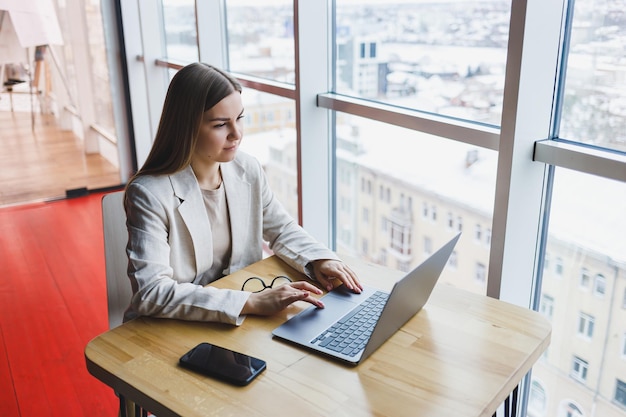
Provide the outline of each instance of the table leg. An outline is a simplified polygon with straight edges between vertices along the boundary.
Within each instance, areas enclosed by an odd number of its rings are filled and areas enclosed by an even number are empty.
[[[517,417],[517,408],[518,394],[519,386],[516,386],[510,395],[505,399],[504,404],[504,417]],[[493,417],[497,417],[497,411],[493,413]]]

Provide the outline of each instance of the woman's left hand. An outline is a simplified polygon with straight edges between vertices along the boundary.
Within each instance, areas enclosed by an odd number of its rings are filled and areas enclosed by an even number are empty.
[[[351,270],[352,269],[340,260],[323,259],[321,260],[312,261],[315,277],[315,278],[326,290],[331,291],[334,287],[332,280],[337,279],[343,283],[347,288],[358,294],[362,292],[363,288],[355,272]]]

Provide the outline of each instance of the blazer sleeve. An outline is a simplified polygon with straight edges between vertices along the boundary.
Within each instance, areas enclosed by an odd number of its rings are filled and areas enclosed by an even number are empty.
[[[279,257],[292,267],[308,276],[309,278],[314,279],[307,266],[311,261],[322,259],[339,259],[336,254],[313,237],[296,222],[286,210],[270,189],[265,173],[258,163],[262,203],[263,237],[269,244],[270,249]]]
[[[169,192],[160,193],[161,188],[170,184],[151,183],[143,184],[136,180],[127,187],[125,203],[129,238],[127,246],[127,253],[129,261],[128,272],[134,294],[129,308],[125,316],[126,321],[140,315],[198,321],[216,321],[239,325],[243,320],[240,313],[249,296],[248,292],[219,289],[194,283],[195,277],[178,277],[170,261],[171,245],[186,238],[180,235],[188,232],[176,226],[177,206],[180,202],[173,194],[170,187]]]

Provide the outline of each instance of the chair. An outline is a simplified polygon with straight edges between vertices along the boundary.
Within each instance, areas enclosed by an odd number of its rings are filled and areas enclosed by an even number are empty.
[[[3,83],[3,89],[7,92],[9,96],[11,112],[15,111],[14,110],[13,99],[14,86],[27,82],[24,78],[26,71],[23,64],[12,64],[8,63],[2,65],[0,72]]]
[[[104,240],[108,311],[109,329],[122,325],[124,313],[130,302],[132,295],[132,291],[127,272],[128,259],[126,253],[126,246],[128,239],[126,224],[126,217],[123,204],[124,191],[118,191],[104,195],[102,199],[102,209]],[[120,400],[120,408],[119,413],[120,417],[139,416],[145,417],[149,414],[136,404],[125,400],[122,395],[118,395]]]
[[[108,310],[109,328],[113,328],[122,324],[124,312],[129,305],[132,295],[132,291],[127,272],[128,259],[126,253],[126,246],[128,238],[126,226],[126,216],[124,211],[123,202],[124,191],[118,191],[104,195],[102,199],[103,228],[104,234],[105,264],[107,288]]]

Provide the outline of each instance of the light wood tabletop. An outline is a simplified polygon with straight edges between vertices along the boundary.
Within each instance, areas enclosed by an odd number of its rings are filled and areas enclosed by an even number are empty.
[[[240,327],[216,323],[189,322],[169,319],[140,318],[108,331],[90,341],[85,350],[87,368],[92,375],[157,416],[412,416],[492,416],[549,345],[551,326],[543,316],[533,311],[454,288],[445,284],[438,284],[425,307],[363,363],[354,367],[273,338],[270,331],[309,304],[300,301],[279,314],[269,317],[248,316]],[[267,362],[267,370],[246,387],[233,386],[179,367],[178,360],[183,354],[201,342],[208,342],[263,359]],[[217,287],[239,289],[246,278],[257,275],[269,281],[281,273],[295,279],[304,278],[274,255],[211,284]],[[388,290],[403,273],[353,259],[345,259],[366,283]]]

